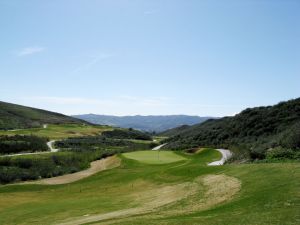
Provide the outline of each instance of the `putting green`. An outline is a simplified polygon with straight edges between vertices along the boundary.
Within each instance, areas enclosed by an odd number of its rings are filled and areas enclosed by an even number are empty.
[[[150,164],[163,164],[170,163],[183,160],[185,160],[187,159],[171,151],[155,151],[151,150],[153,151],[141,151],[126,153],[122,154],[127,158],[132,159],[145,163]]]

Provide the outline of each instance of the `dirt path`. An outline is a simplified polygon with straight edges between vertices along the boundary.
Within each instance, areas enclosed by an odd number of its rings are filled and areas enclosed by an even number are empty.
[[[215,149],[218,151],[222,154],[222,159],[220,160],[209,163],[208,166],[214,166],[223,165],[232,155],[231,151],[230,150],[220,149]]]
[[[37,184],[52,185],[65,184],[74,182],[92,175],[105,170],[114,168],[119,166],[121,162],[120,158],[116,156],[112,156],[104,159],[98,160],[91,163],[91,167],[89,169],[78,172],[72,174],[68,174],[61,176],[50,178],[43,179],[36,181],[25,182],[21,184]]]
[[[51,152],[58,152],[59,150],[60,149],[55,149],[53,146],[55,142],[55,140],[54,140],[47,142],[47,146],[48,146]]]

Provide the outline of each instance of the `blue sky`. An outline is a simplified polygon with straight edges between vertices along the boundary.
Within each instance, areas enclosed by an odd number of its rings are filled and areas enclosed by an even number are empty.
[[[67,114],[91,113],[121,115],[157,115],[180,114],[220,116],[233,115],[248,107],[272,104],[300,96],[300,1],[294,0],[170,0],[55,0],[48,1],[31,0],[0,0],[0,80],[1,84],[0,100],[42,108]]]

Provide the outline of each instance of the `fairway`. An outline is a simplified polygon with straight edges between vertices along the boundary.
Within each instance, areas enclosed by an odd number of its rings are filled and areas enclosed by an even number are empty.
[[[173,152],[161,151],[161,160],[159,167],[149,164],[140,164],[131,159],[154,162],[158,162],[156,158],[158,151],[143,151],[121,155],[122,162],[120,167],[98,173],[70,184],[48,185],[29,184],[25,185],[6,185],[0,186],[0,224],[14,225],[19,224],[71,224],[143,224],[146,220],[148,224],[202,224],[206,225],[225,224],[235,225],[272,224],[296,224],[299,218],[299,195],[300,167],[298,163],[250,164],[209,167],[207,163],[220,159],[222,154],[211,149],[205,149],[196,154],[191,154],[184,157]],[[182,159],[187,159],[183,164]]]
[[[152,164],[163,164],[175,162],[183,160],[185,160],[187,159],[173,152],[169,151],[138,151],[136,152],[126,153],[122,154],[127,158],[132,159],[139,161],[143,163]]]

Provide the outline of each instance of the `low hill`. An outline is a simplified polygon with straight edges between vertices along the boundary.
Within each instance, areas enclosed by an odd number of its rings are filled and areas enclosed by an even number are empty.
[[[159,136],[168,137],[170,137],[178,134],[184,131],[189,129],[192,126],[188,125],[183,125],[181,126],[169,129],[160,133],[159,132]]]
[[[130,129],[115,129],[111,131],[106,131],[102,132],[102,136],[109,138],[122,139],[130,139],[141,140],[145,140],[152,141],[152,137],[149,135],[140,131],[129,128]]]
[[[221,119],[209,120],[201,124],[195,125],[182,130],[178,129],[173,131],[173,136],[164,141],[170,143],[164,148],[175,149],[187,149],[202,146],[218,147],[229,148],[236,151],[241,158],[249,157],[253,159],[263,159],[266,157],[285,158],[300,158],[300,98],[280,103],[274,106],[260,107],[248,109],[233,117],[226,117]]]
[[[17,129],[29,128],[40,127],[44,124],[58,124],[79,123],[86,123],[85,121],[57,113],[39,109],[18,105],[4,102],[0,101],[0,130]]]
[[[124,128],[132,128],[149,132],[161,132],[173,128],[184,125],[192,125],[204,122],[211,117],[188,116],[186,115],[180,115],[158,116],[139,116],[141,115],[133,116],[111,116],[105,115],[87,114],[84,115],[74,115],[74,117],[80,119],[96,124],[106,125]]]

